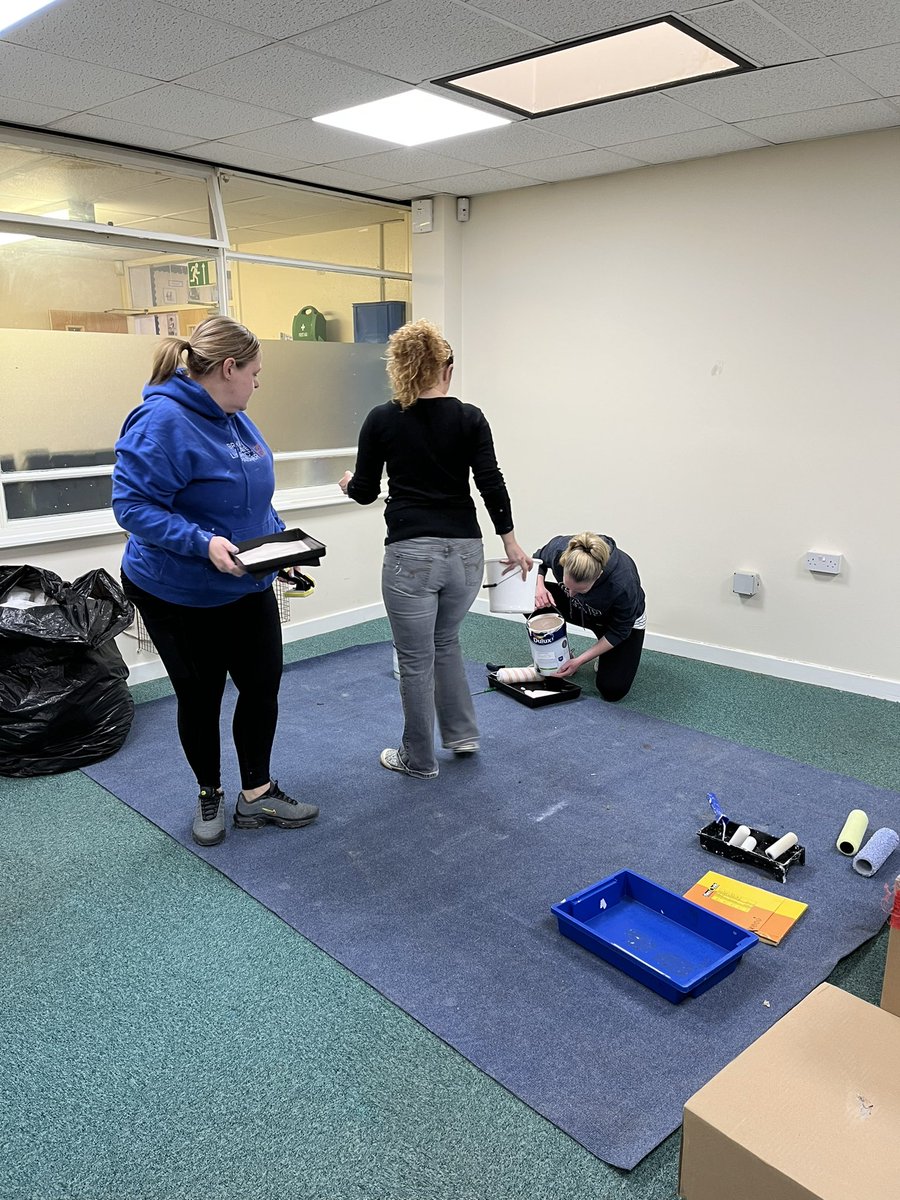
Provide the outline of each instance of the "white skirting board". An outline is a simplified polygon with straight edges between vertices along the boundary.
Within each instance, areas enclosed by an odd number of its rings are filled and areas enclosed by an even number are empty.
[[[649,650],[770,676],[900,703],[900,681],[854,673],[820,665],[766,655],[654,633],[647,630],[644,646]],[[521,615],[490,613],[488,601],[479,598],[473,607],[473,611],[500,619],[522,622]],[[594,638],[571,624],[568,629],[572,636]],[[523,638],[523,656],[526,660],[529,655],[527,640]]]
[[[645,648],[663,653],[804,683],[896,702],[900,702],[900,681],[857,674],[824,666],[750,652],[648,632],[645,639]],[[383,604],[377,603],[283,627],[283,640],[287,643],[359,624],[385,615]],[[163,677],[166,673],[160,660],[156,657],[130,667],[128,684],[132,685]],[[474,603],[472,612],[522,624],[522,615],[490,613],[487,600],[479,599]],[[570,633],[577,637],[593,637],[571,626]],[[529,657],[527,641],[523,635],[523,661]]]
[[[385,610],[382,603],[373,604],[293,624],[282,626],[283,643],[289,643],[362,623],[385,616]],[[130,665],[128,681],[130,686],[164,677],[166,673],[161,660],[155,655],[143,662]]]

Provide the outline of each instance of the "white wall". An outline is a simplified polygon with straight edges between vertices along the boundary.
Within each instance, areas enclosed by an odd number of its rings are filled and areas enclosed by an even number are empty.
[[[656,635],[689,641],[702,658],[705,644],[900,681],[900,638],[894,636],[900,564],[892,546],[897,515],[898,383],[897,331],[900,326],[900,133],[896,130],[734,154],[473,198],[471,222],[461,228],[464,398],[484,408],[491,422],[523,544],[534,548],[551,535],[587,527],[612,534],[638,562],[648,597],[649,626]],[[843,552],[846,566],[840,578],[814,578],[802,565],[809,549]],[[736,569],[759,572],[763,590],[749,601],[731,594],[731,576]],[[413,237],[415,269],[425,236]],[[430,298],[418,290],[417,316]]]

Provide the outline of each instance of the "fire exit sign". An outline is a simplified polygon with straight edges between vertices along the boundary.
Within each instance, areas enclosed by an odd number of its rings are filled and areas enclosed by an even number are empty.
[[[208,286],[210,283],[210,264],[208,260],[197,260],[187,262],[188,282],[189,287],[195,287]]]

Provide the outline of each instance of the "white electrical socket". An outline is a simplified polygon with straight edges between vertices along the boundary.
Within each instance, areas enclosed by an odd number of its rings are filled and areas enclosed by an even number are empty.
[[[809,571],[820,573],[836,575],[841,573],[843,558],[842,554],[811,552],[806,553],[806,566]]]

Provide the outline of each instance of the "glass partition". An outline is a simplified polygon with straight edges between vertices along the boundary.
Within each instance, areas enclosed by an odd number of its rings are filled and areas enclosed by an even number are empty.
[[[277,503],[342,502],[335,480],[354,463],[357,434],[366,412],[389,395],[383,357],[388,333],[410,315],[409,211],[403,206],[322,192],[151,155],[79,147],[36,133],[0,145],[0,250],[0,546],[114,530],[109,505],[113,447],[125,416],[138,402],[150,369],[155,338],[188,337],[207,315],[227,311],[254,331],[263,342],[263,373],[250,412],[276,453]],[[312,334],[302,312],[318,311]],[[73,222],[102,226],[98,229],[71,228]]]
[[[409,272],[408,214],[394,206],[348,197],[341,197],[236,175],[222,175],[221,180],[223,204],[230,248],[236,252],[298,260]]]
[[[184,236],[206,238],[212,237],[207,180],[143,166],[107,162],[41,149],[0,144],[0,211]]]

